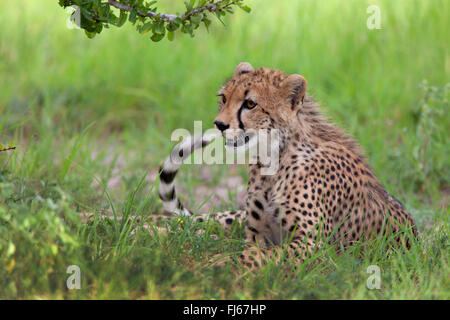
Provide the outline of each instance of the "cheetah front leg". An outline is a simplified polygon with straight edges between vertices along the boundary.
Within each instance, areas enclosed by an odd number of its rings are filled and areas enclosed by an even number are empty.
[[[246,230],[247,242],[254,244],[242,252],[238,259],[243,266],[252,269],[258,268],[270,261],[280,264],[287,258],[293,258],[296,264],[300,264],[318,248],[321,246],[321,240],[317,237],[318,233],[319,223],[316,224],[316,228],[303,223],[294,225],[294,228],[281,225],[280,233],[287,237],[284,239],[291,239],[289,243],[281,240],[278,246],[272,244],[269,248],[267,245],[271,243],[270,239],[266,239],[267,233],[262,232],[256,228],[257,226],[249,215],[246,224]]]
[[[238,257],[239,264],[251,270],[253,270],[261,267],[268,262],[274,262],[278,264],[282,263],[285,259],[292,259],[298,266],[322,245],[320,239],[315,239],[310,232],[306,233],[302,230],[298,230],[289,243],[284,242],[279,245],[275,245],[267,246],[271,243],[259,231],[250,225],[248,219],[246,222],[246,238],[249,245]],[[225,257],[218,253],[210,262],[214,265],[222,266],[231,261],[230,257]]]

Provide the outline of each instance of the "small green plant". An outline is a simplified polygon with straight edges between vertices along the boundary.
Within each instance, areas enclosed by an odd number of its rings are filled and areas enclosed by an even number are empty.
[[[207,29],[211,23],[210,15],[214,14],[219,20],[228,13],[233,13],[233,6],[239,7],[246,12],[250,12],[250,8],[243,3],[243,0],[193,0],[185,1],[186,11],[182,14],[169,14],[158,12],[156,7],[157,1],[144,2],[143,0],[109,0],[105,3],[100,0],[59,0],[59,4],[64,8],[74,6],[77,10],[72,14],[71,19],[81,28],[85,30],[87,37],[92,38],[103,30],[111,25],[118,27],[123,26],[127,20],[136,26],[137,31],[142,34],[152,33],[151,40],[156,42],[162,40],[167,34],[168,40],[173,40],[175,31],[179,30],[183,33],[194,35],[194,31],[203,23]],[[119,14],[116,15],[115,9],[119,9]]]
[[[413,110],[414,130],[409,137],[405,137],[405,146],[407,150],[405,155],[405,159],[409,159],[409,164],[405,163],[405,167],[409,166],[409,171],[411,175],[408,180],[414,183],[415,187],[422,193],[429,193],[433,187],[441,187],[450,184],[448,170],[449,166],[448,157],[442,157],[443,154],[448,154],[449,148],[447,141],[448,138],[446,130],[441,130],[450,126],[448,115],[445,113],[449,106],[450,83],[442,87],[430,86],[425,79],[419,86],[423,93],[421,98],[415,109]]]

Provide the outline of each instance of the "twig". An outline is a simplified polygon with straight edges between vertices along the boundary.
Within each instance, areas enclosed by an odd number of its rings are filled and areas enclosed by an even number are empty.
[[[0,152],[11,150],[13,150],[17,148],[15,147],[7,147],[9,148],[1,149],[0,148]]]

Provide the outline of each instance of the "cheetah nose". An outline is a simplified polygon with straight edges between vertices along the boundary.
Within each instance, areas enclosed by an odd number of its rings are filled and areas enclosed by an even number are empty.
[[[231,126],[228,124],[226,124],[220,121],[215,121],[214,123],[218,129],[222,132],[223,132],[229,128]]]

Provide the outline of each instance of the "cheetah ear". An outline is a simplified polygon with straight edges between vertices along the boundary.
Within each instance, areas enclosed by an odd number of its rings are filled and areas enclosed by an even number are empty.
[[[241,75],[245,73],[249,73],[249,72],[253,71],[253,68],[250,63],[246,62],[242,62],[240,63],[239,63],[235,70],[235,76],[237,76]]]
[[[303,76],[296,74],[292,74],[285,79],[281,84],[281,88],[285,92],[285,96],[289,99],[293,110],[300,102],[303,102],[307,86],[307,81]]]

